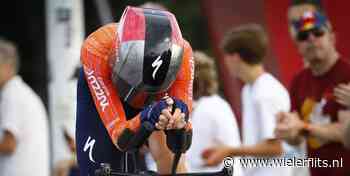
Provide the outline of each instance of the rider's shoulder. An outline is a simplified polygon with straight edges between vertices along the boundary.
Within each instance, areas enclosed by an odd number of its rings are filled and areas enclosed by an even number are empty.
[[[92,37],[103,36],[115,36],[115,35],[117,28],[117,23],[108,23],[110,24],[106,24],[100,27],[88,36],[88,39]]]
[[[110,23],[105,25],[104,25],[99,28],[95,31],[90,34],[86,39],[83,44],[83,49],[87,49],[91,52],[97,52],[96,54],[100,55],[101,54],[108,54],[114,48],[116,40],[116,31],[117,31],[116,27],[117,23]]]

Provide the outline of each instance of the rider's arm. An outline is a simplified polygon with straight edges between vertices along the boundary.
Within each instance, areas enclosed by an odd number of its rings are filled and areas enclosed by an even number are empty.
[[[178,74],[177,75],[176,79],[168,91],[169,95],[177,98],[181,100],[188,106],[189,112],[193,111],[192,110],[193,87],[194,69],[194,63],[192,54],[192,50],[188,42],[184,40],[184,49],[183,60]]]
[[[116,32],[117,26],[116,22],[103,26],[89,36],[84,42],[81,51],[81,60],[88,85],[96,107],[103,123],[108,132],[111,139],[116,146],[120,149],[117,144],[119,136],[120,136],[124,129],[128,128],[135,132],[137,131],[140,125],[140,119],[138,115],[127,122],[123,106],[118,96],[118,92],[115,86],[113,85],[111,77],[111,65],[116,58],[117,42],[117,36]]]
[[[171,168],[172,168],[174,154],[170,151],[166,144],[166,137],[163,131],[154,131],[150,137],[149,140],[149,149],[151,154],[155,161],[157,166],[157,170],[159,174],[168,174],[171,172]],[[185,158],[183,154],[180,160],[177,169],[177,173],[182,173],[186,172]]]

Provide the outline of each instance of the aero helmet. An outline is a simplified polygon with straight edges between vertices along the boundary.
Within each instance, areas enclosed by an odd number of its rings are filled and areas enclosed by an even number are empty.
[[[119,45],[116,63],[113,69],[113,80],[118,89],[120,97],[127,102],[131,100],[140,93],[146,93],[147,95],[154,94],[166,91],[174,81],[181,65],[184,51],[182,35],[174,15],[170,12],[159,10],[138,8],[128,6],[124,11],[118,25],[118,35]]]

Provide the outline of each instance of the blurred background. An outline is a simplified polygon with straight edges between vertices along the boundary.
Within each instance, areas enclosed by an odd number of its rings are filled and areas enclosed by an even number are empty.
[[[12,0],[2,2],[0,9],[0,36],[16,43],[20,54],[21,65],[19,74],[23,77],[24,81],[28,83],[43,100],[49,113],[49,119],[51,128],[52,158],[53,163],[65,157],[66,151],[62,149],[63,143],[63,136],[61,128],[67,119],[74,119],[74,113],[75,105],[63,98],[72,93],[72,88],[67,86],[72,78],[76,69],[79,65],[79,53],[81,44],[86,36],[104,24],[118,21],[126,5],[137,6],[147,2],[143,0],[126,1],[114,0]],[[286,15],[287,8],[290,1],[286,0],[255,0],[251,1],[243,0],[194,0],[188,1],[164,0],[152,2],[159,2],[175,15],[178,21],[184,37],[189,41],[194,50],[201,50],[216,58],[217,63],[220,73],[219,77],[221,84],[221,93],[230,103],[236,114],[238,122],[240,122],[240,93],[241,83],[228,75],[222,61],[222,53],[218,47],[224,33],[231,27],[246,23],[258,23],[263,25],[268,33],[271,47],[265,64],[268,70],[276,76],[284,85],[288,87],[292,77],[302,68],[302,62],[289,36]],[[342,0],[333,1],[329,0],[319,1],[326,10],[332,22],[337,35],[337,43],[339,51],[345,57],[350,56],[350,49],[347,45],[350,40],[350,35],[347,34],[350,29],[347,13],[350,1]]]

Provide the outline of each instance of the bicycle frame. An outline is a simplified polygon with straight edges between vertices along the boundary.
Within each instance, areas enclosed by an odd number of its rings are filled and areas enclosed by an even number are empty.
[[[232,176],[233,174],[233,167],[231,168],[223,168],[223,170],[218,172],[214,172],[200,173],[201,172],[195,173],[187,173],[171,174],[161,175],[156,173],[152,171],[141,171],[137,173],[132,173],[118,172],[113,170],[108,163],[102,163],[100,169],[97,169],[95,172],[95,176]]]

